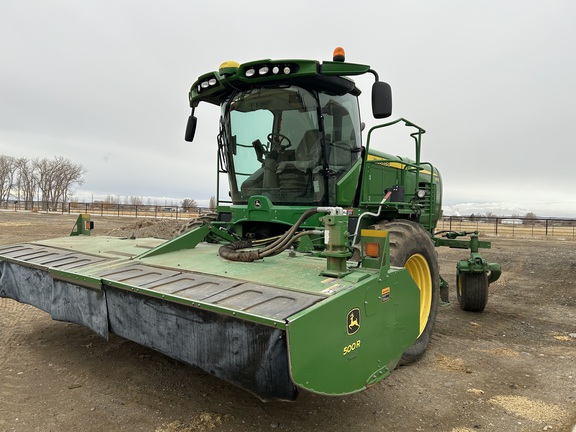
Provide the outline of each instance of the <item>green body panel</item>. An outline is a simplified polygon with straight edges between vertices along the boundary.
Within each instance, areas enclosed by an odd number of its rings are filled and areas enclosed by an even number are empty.
[[[340,206],[349,207],[354,206],[354,198],[356,197],[360,176],[362,169],[362,161],[358,160],[354,166],[339,180],[336,186],[336,204]]]
[[[91,229],[93,228],[93,224],[90,220],[90,214],[80,214],[77,219],[73,228],[69,236],[90,235]]]
[[[398,187],[403,188],[404,196],[397,200],[389,200],[384,209],[384,215],[390,219],[415,214],[419,215],[421,222],[430,233],[435,227],[441,214],[440,177],[436,170],[432,176],[427,169],[420,173],[418,184],[416,182],[416,177],[411,167],[411,161],[388,155],[374,157],[371,153],[365,163],[361,191],[361,207],[371,207],[378,206],[382,199],[382,191]],[[425,190],[427,199],[420,200],[415,197],[415,190]]]
[[[292,379],[299,386],[317,393],[337,395],[359,391],[384,378],[396,367],[404,350],[413,344],[419,332],[419,291],[412,279],[404,269],[392,269],[382,281],[376,274],[361,282],[361,286],[354,290],[346,290],[318,305],[289,318],[287,328]],[[352,318],[352,328],[350,316],[357,309],[357,316]],[[384,297],[382,291],[387,288],[391,288]]]
[[[364,159],[364,168],[360,188],[360,207],[370,207],[379,206],[383,196],[383,191],[394,189],[396,191],[383,207],[382,213],[383,219],[410,218],[416,217],[426,230],[432,234],[442,214],[442,183],[440,173],[431,163],[420,161],[421,143],[421,135],[426,131],[405,119],[401,118],[394,121],[376,126],[369,131],[366,155]],[[416,132],[409,134],[415,140],[415,156],[414,160],[404,157],[396,156],[374,149],[373,132],[379,129],[397,124],[402,122],[407,126],[415,128]],[[417,195],[418,190],[425,193],[421,199]]]
[[[36,244],[50,246],[71,251],[76,251],[100,257],[106,259],[108,263],[116,262],[120,262],[124,260],[128,260],[160,245],[166,243],[166,240],[154,238],[139,238],[135,239],[103,236],[93,236],[87,237],[83,236],[73,237],[68,237],[49,239],[31,243]],[[89,264],[87,268],[91,268]]]
[[[418,332],[419,290],[405,269],[393,268],[383,274],[380,268],[349,268],[347,275],[340,278],[324,276],[327,259],[304,253],[283,253],[250,264],[225,260],[217,254],[218,244],[201,243],[191,249],[165,250],[161,253],[149,255],[145,251],[157,249],[161,240],[78,236],[37,242],[30,244],[48,255],[72,256],[81,264],[67,270],[56,267],[45,267],[53,278],[92,290],[101,290],[103,286],[113,287],[133,294],[204,310],[287,331],[290,370],[295,384],[310,391],[326,394],[343,394],[355,392],[387,376],[396,365],[403,351],[415,341]],[[200,299],[192,294],[168,291],[165,286],[192,277],[208,277],[225,285],[248,284],[246,288],[220,301]],[[335,224],[334,244],[345,242],[344,216],[324,216],[326,224]],[[358,307],[359,330],[350,332],[348,312]],[[276,307],[267,309],[262,307],[263,298],[276,302]],[[25,266],[31,266],[30,262],[10,259]],[[213,292],[221,290],[214,284]],[[289,306],[300,302],[302,306]],[[85,256],[93,257],[91,262]]]
[[[356,64],[340,62],[328,62],[326,61],[322,63],[321,73],[324,75],[333,76],[344,76],[361,75],[366,73],[370,70],[370,66],[361,64]]]
[[[402,179],[404,172],[401,168],[397,168],[390,165],[390,159],[385,159],[381,160],[366,160],[363,180],[362,197],[362,203],[379,204],[382,199],[382,191],[388,188],[400,185],[404,185],[409,187],[414,185],[407,185],[405,180]]]
[[[266,196],[253,196],[249,198],[247,205],[232,205],[228,207],[221,207],[221,210],[227,209],[231,214],[233,223],[246,221],[279,223],[283,225],[292,226],[304,212],[312,206],[275,206]],[[312,217],[306,221],[304,227],[315,227],[323,225],[319,222],[320,214]]]

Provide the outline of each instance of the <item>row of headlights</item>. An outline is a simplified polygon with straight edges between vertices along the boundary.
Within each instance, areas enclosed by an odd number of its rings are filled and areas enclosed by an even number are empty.
[[[276,75],[288,75],[296,72],[298,68],[296,64],[263,64],[246,69],[245,73],[245,77],[249,78]],[[219,81],[213,75],[211,78],[207,78],[199,83],[197,85],[197,92],[199,93],[212,87],[219,85]]]
[[[197,85],[197,92],[199,93],[204,90],[214,86],[218,85],[218,82],[216,78],[212,77],[203,81]]]
[[[257,76],[277,75],[280,74],[288,75],[294,72],[296,68],[290,65],[285,64],[279,65],[262,65],[255,67],[248,68],[245,72],[245,77],[250,78]]]

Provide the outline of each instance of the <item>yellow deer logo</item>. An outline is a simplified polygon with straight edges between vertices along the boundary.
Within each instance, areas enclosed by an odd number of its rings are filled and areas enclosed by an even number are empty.
[[[360,309],[358,308],[354,308],[348,313],[347,320],[347,331],[348,335],[352,335],[356,333],[360,328]]]
[[[350,315],[350,322],[348,326],[349,330],[351,330],[355,328],[357,326],[359,326],[358,319],[354,315]]]

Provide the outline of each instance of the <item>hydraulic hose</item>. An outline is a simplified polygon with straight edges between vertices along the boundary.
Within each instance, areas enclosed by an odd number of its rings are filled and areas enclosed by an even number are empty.
[[[278,254],[289,247],[293,243],[300,238],[307,235],[323,235],[325,231],[317,230],[305,230],[307,231],[302,231],[294,235],[293,237],[289,238],[287,242],[282,244],[282,246],[279,246],[271,250],[266,251],[264,256],[273,256]]]
[[[239,251],[240,249],[244,249],[252,247],[252,241],[248,240],[244,240],[231,243],[224,245],[219,248],[219,254],[224,258],[232,261],[247,262],[251,262],[261,258],[259,254],[259,250]]]
[[[358,233],[359,229],[361,225],[361,221],[364,216],[371,216],[376,217],[380,216],[381,211],[384,204],[389,198],[392,194],[392,191],[388,191],[383,198],[379,205],[379,207],[377,213],[368,212],[364,213],[362,213],[358,219],[353,237],[352,245],[356,245]]]
[[[284,250],[297,238],[302,235],[294,236],[294,235],[301,224],[311,216],[323,210],[323,208],[312,208],[304,212],[293,226],[284,234],[272,243],[262,248],[250,250],[240,250],[252,247],[253,243],[249,240],[242,240],[224,245],[219,248],[219,253],[223,258],[234,261],[245,262],[251,262],[269,256],[276,255]]]
[[[304,212],[293,226],[283,235],[279,239],[267,246],[266,246],[260,250],[265,251],[270,249],[274,249],[279,246],[288,241],[290,237],[294,234],[302,223],[307,219],[320,211],[318,208],[312,208]]]

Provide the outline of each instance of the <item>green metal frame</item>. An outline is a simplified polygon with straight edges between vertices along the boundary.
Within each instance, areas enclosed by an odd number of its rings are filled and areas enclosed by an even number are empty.
[[[94,226],[93,222],[90,219],[90,214],[80,214],[77,219],[73,228],[70,234],[70,236],[89,235]]]
[[[418,215],[419,221],[428,231],[432,232],[441,215],[441,195],[437,190],[436,184],[441,188],[440,174],[431,162],[421,162],[421,144],[422,136],[426,131],[418,125],[403,118],[372,127],[368,133],[364,162],[365,168],[365,174],[362,184],[361,197],[368,193],[370,180],[368,177],[371,167],[385,166],[402,166],[397,169],[398,173],[397,186],[404,186],[411,184],[412,190],[407,190],[404,201],[398,202],[387,202],[383,207],[382,213],[386,215],[391,213],[391,217],[399,217],[413,215]],[[410,134],[415,144],[415,161],[394,156],[372,149],[373,133],[380,129],[392,126],[402,122],[405,126],[416,128],[416,132]],[[371,209],[378,208],[381,203],[362,200],[359,206]],[[426,196],[420,200],[415,197],[416,190],[421,188],[421,184],[426,185]]]
[[[446,238],[432,237],[436,246],[444,246],[452,248],[466,249],[470,249],[470,255],[468,259],[464,260],[460,260],[457,264],[457,272],[484,273],[488,274],[488,282],[489,284],[498,280],[502,272],[501,266],[497,263],[491,263],[484,259],[479,252],[479,248],[491,248],[491,242],[479,240],[479,234],[477,230],[473,232],[447,232]],[[469,236],[469,240],[457,239],[457,237]]]

